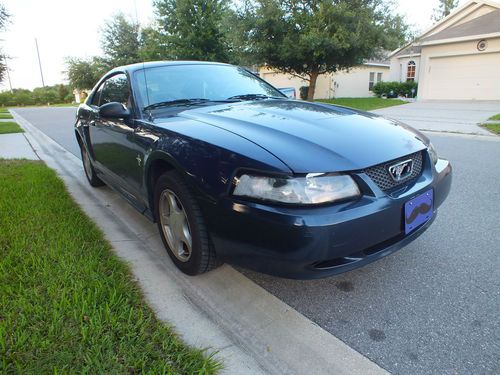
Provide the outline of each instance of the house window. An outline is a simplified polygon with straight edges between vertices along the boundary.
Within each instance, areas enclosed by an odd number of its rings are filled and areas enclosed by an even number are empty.
[[[407,67],[407,81],[414,81],[415,79],[416,65],[414,61],[409,61]]]
[[[370,72],[369,75],[369,91],[372,91],[374,84],[382,81],[382,73],[380,72],[376,73],[374,72]],[[376,76],[376,81],[375,79]]]
[[[370,72],[369,75],[369,91],[372,91],[372,89],[375,83],[375,72]]]

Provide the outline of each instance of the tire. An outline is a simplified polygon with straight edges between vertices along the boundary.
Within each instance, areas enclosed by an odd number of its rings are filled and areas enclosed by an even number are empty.
[[[91,160],[85,147],[85,146],[80,143],[80,146],[83,166],[84,168],[85,174],[90,185],[94,187],[104,186],[104,182],[98,177],[92,164]]]
[[[154,193],[155,215],[162,240],[167,251],[174,264],[184,273],[192,276],[204,273],[216,268],[217,264],[215,251],[211,245],[205,222],[198,204],[195,199],[191,189],[176,171],[169,171],[160,176],[156,184]]]

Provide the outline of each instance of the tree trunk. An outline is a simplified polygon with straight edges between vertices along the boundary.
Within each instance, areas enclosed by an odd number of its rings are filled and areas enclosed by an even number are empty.
[[[312,71],[309,76],[310,76],[308,93],[307,96],[307,100],[313,101],[312,100],[314,99],[314,95],[316,86],[317,79],[319,75],[318,71]]]

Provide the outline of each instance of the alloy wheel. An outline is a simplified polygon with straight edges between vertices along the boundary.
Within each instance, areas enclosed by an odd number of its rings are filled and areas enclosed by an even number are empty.
[[[179,199],[175,193],[168,189],[166,189],[161,193],[159,205],[159,212],[161,227],[167,241],[169,247],[176,258],[182,262],[186,262],[190,259],[192,251],[192,238],[186,212]]]

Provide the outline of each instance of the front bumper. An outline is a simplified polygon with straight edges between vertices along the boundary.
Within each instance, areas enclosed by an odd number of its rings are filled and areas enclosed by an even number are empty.
[[[235,197],[228,197],[215,204],[204,203],[203,208],[218,258],[222,261],[281,277],[301,279],[322,278],[355,269],[388,255],[396,251],[415,239],[429,227],[436,216],[437,209],[446,198],[450,190],[452,177],[452,170],[449,162],[441,158],[434,167],[427,158],[426,166],[418,179],[401,189],[386,194],[378,188],[367,175],[361,172],[355,175],[358,181],[366,187],[370,194],[365,194],[355,201],[320,207],[294,208],[279,206],[272,206],[235,199]],[[403,211],[404,203],[429,189],[434,191],[434,211],[432,219],[408,235],[404,234]]]

